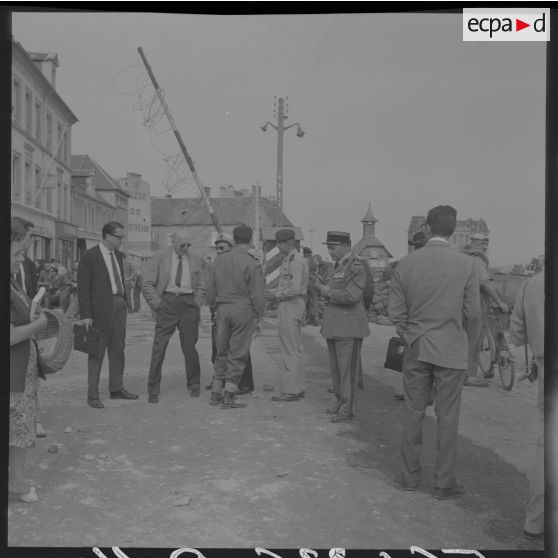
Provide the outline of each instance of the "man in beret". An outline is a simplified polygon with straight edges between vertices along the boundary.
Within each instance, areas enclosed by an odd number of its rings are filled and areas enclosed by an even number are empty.
[[[462,252],[472,257],[475,270],[480,286],[481,310],[481,319],[477,326],[468,329],[469,341],[469,348],[467,374],[464,385],[475,387],[488,387],[489,382],[485,380],[484,372],[479,368],[479,360],[482,343],[488,327],[488,316],[491,299],[502,312],[509,312],[509,308],[502,300],[496,289],[492,284],[488,271],[489,260],[487,254],[489,238],[485,233],[478,233],[470,236],[470,244],[463,247]]]
[[[214,368],[214,377],[210,405],[215,406],[221,404],[221,408],[226,409],[245,407],[246,403],[237,399],[238,385],[247,364],[255,322],[265,311],[264,280],[262,268],[255,257],[249,253],[252,237],[252,228],[242,223],[233,230],[234,247],[217,258],[214,266],[210,269],[207,292],[207,302],[210,306],[216,306],[216,338],[217,352]]]
[[[322,335],[327,341],[336,405],[326,411],[332,415],[331,422],[340,422],[349,421],[354,418],[356,409],[355,398],[362,339],[370,334],[367,317],[362,301],[366,278],[365,270],[361,260],[352,253],[350,234],[346,232],[329,231],[327,235],[326,244],[331,257],[335,262],[333,271],[329,276],[326,284],[317,279],[316,286],[326,300],[322,323]]]
[[[281,394],[272,397],[272,401],[297,401],[305,395],[305,372],[303,359],[302,336],[302,327],[305,318],[308,277],[308,266],[305,259],[297,250],[294,229],[281,229],[275,233],[277,247],[284,258],[280,268],[278,287],[265,292],[266,299],[278,302],[278,327],[280,346],[285,372],[283,380],[283,388]]]

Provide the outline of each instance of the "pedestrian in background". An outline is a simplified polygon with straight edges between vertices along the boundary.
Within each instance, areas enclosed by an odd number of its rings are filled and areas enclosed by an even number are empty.
[[[278,302],[278,312],[277,319],[280,349],[283,363],[284,373],[282,381],[282,391],[280,395],[272,396],[272,401],[297,401],[305,396],[305,373],[302,340],[302,326],[305,320],[306,306],[306,298],[308,283],[308,266],[305,259],[296,248],[295,234],[293,229],[280,229],[275,235],[278,249],[283,256],[283,261],[280,267],[279,279],[277,288],[265,291],[265,296],[267,300]]]
[[[328,231],[325,243],[334,262],[333,270],[327,279],[327,284],[317,281],[316,286],[327,301],[323,316],[321,333],[327,342],[334,391],[336,399],[335,407],[328,409],[328,413],[333,415],[330,420],[334,422],[352,421],[356,412],[355,392],[358,379],[358,372],[362,339],[370,334],[368,323],[362,300],[366,279],[366,273],[361,260],[352,253],[350,234],[346,232]]]
[[[405,490],[418,490],[421,474],[420,453],[422,448],[423,426],[426,409],[433,390],[437,423],[437,455],[435,465],[435,480],[434,499],[444,499],[464,494],[464,487],[456,481],[458,426],[462,391],[467,361],[467,334],[463,322],[475,325],[480,316],[479,286],[471,258],[451,248],[448,242],[456,227],[456,210],[450,206],[437,206],[428,212],[426,222],[430,238],[425,247],[401,258],[391,280],[388,308],[388,313],[406,347],[403,363],[403,387],[405,402],[403,413],[403,436],[401,449],[403,486]]]
[[[314,326],[318,325],[319,307],[319,292],[315,287],[315,283],[318,272],[318,263],[314,257],[310,248],[304,246],[303,250],[303,254],[308,266],[308,278],[305,325],[310,325]]]
[[[251,393],[254,389],[252,364],[250,352],[248,357],[246,365],[240,379],[236,395],[242,395]],[[230,234],[222,233],[217,236],[215,243],[217,258],[223,254],[230,251],[234,245],[234,240]],[[217,353],[216,334],[217,327],[216,322],[216,314],[217,306],[213,304],[210,308],[211,319],[212,349],[211,363],[215,363]],[[204,389],[211,390],[213,386],[213,376],[211,381]]]
[[[489,239],[487,235],[480,233],[471,236],[471,242],[463,248],[462,252],[472,258],[475,270],[480,287],[481,313],[481,319],[476,328],[472,328],[468,331],[469,341],[467,374],[464,385],[475,387],[488,387],[489,382],[485,380],[484,373],[479,366],[480,353],[484,336],[488,327],[488,320],[490,299],[496,304],[501,312],[509,312],[508,306],[502,300],[496,289],[492,284],[488,271],[489,260],[487,254]]]
[[[77,278],[78,303],[83,324],[88,328],[93,327],[101,331],[99,355],[88,354],[88,382],[87,403],[91,408],[102,409],[104,405],[99,397],[99,381],[104,355],[108,350],[109,370],[109,390],[111,399],[119,399],[136,400],[139,396],[124,389],[123,378],[125,363],[125,348],[127,308],[123,279],[123,256],[119,249],[125,236],[125,230],[122,224],[112,221],[105,224],[102,229],[102,239],[100,243],[83,253],[79,262]]]
[[[243,224],[233,230],[234,247],[217,259],[214,266],[210,269],[207,293],[207,301],[210,307],[216,305],[216,337],[217,353],[214,368],[214,376],[210,405],[215,406],[221,403],[221,408],[226,409],[245,407],[246,403],[235,398],[239,382],[246,366],[256,319],[262,316],[265,308],[264,291],[264,280],[262,268],[257,259],[249,253],[252,237],[252,228]]]
[[[171,246],[155,252],[144,268],[142,290],[146,301],[155,314],[156,320],[148,382],[149,403],[158,403],[159,397],[163,363],[169,341],[178,327],[180,343],[184,358],[186,381],[186,387],[191,397],[200,397],[200,363],[196,345],[199,334],[200,310],[203,303],[205,284],[201,258],[191,249],[191,240],[186,229],[175,231]]]
[[[544,537],[544,380],[544,312],[545,308],[544,277],[544,267],[539,273],[526,281],[519,290],[514,306],[510,321],[510,334],[513,345],[520,346],[528,344],[536,361],[538,372],[538,395],[537,399],[538,415],[538,435],[534,463],[529,474],[529,496],[523,530],[525,536],[531,539]]]
[[[135,266],[127,254],[123,254],[124,261],[123,265],[124,271],[124,284],[126,293],[127,307],[129,313],[134,313],[133,296],[133,290],[136,284],[137,276],[137,271]]]

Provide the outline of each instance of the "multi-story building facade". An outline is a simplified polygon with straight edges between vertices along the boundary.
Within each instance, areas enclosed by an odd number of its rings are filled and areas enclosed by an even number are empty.
[[[127,233],[128,247],[128,253],[141,260],[146,259],[152,254],[151,247],[151,197],[150,186],[148,182],[142,179],[142,175],[128,171],[126,177],[118,179],[119,186],[129,193],[130,197],[128,200],[128,229]]]
[[[116,208],[95,191],[95,170],[78,171],[72,172],[72,214],[73,222],[77,229],[77,260],[81,257],[82,253],[100,242],[102,228],[105,223],[116,220]]]
[[[470,243],[470,237],[475,234],[481,233],[489,236],[490,232],[484,219],[475,220],[471,218],[464,220],[457,220],[456,228],[454,233],[450,239],[450,246],[459,250],[460,250],[466,245]],[[425,230],[426,217],[422,216],[413,216],[411,219],[408,231],[408,240],[412,239],[413,234],[421,230]],[[411,251],[410,246],[408,251]]]
[[[77,231],[72,221],[70,153],[71,155],[71,126],[77,122],[77,118],[56,90],[56,70],[60,66],[56,53],[37,53],[27,52],[18,41],[12,40],[12,137],[11,207],[12,215],[22,217],[35,223],[32,247],[28,256],[34,259],[45,259],[56,258],[66,265],[75,257]]]
[[[114,209],[112,218],[107,218],[103,212],[104,208],[98,212],[94,208],[89,210],[95,215],[95,221],[106,219],[101,225],[111,220],[117,221],[123,225],[126,230],[128,230],[128,201],[131,196],[119,185],[117,180],[113,179],[100,164],[95,161],[90,155],[71,155],[71,167],[76,176],[79,171],[89,171],[93,172],[94,191],[99,197],[103,199]],[[128,238],[126,237],[121,248],[125,251],[128,249]]]

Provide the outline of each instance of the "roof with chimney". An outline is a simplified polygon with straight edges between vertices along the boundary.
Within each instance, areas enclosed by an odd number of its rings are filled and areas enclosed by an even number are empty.
[[[153,197],[151,211],[152,226],[174,226],[178,225],[193,226],[209,226],[213,224],[204,202],[201,198],[159,198]],[[253,198],[249,196],[244,197],[224,198],[210,198],[210,203],[218,220],[221,225],[237,225],[242,223],[251,224],[254,219],[254,211]],[[261,197],[260,202],[260,221],[261,227],[294,227],[293,223],[289,220],[278,206],[276,201]]]
[[[57,67],[59,66],[57,54],[53,53],[30,53],[17,41],[12,38],[12,56],[18,54],[25,61],[35,77],[39,80],[46,89],[66,112],[72,124],[78,122],[78,119],[69,107],[50,82],[44,75],[35,62],[36,61],[40,62],[42,61],[51,59]],[[43,58],[36,58],[38,57],[45,57]]]
[[[95,190],[115,190],[126,197],[132,197],[129,193],[119,185],[118,181],[114,179],[104,170],[102,166],[95,161],[92,157],[86,154],[82,154],[78,155],[71,155],[71,162],[70,166],[73,171],[95,171]]]

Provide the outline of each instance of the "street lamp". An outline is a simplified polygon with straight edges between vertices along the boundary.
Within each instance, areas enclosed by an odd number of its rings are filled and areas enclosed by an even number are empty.
[[[284,121],[287,117],[284,113],[284,99],[279,97],[278,104],[277,126],[269,121],[260,127],[263,132],[267,132],[267,127],[270,126],[276,130],[278,135],[277,148],[277,199],[278,205],[281,210],[283,209],[283,133],[290,128],[297,126],[297,137],[301,138],[306,134],[298,122],[296,122],[288,126],[284,126]]]

